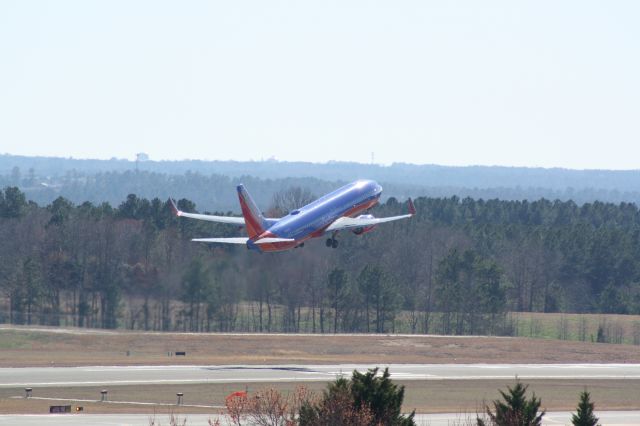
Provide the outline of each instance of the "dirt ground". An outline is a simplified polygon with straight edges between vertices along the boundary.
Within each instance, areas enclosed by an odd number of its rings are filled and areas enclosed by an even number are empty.
[[[76,329],[30,328],[0,326],[0,367],[109,365],[226,364],[263,364],[396,363],[640,363],[640,347],[632,345],[610,344],[525,338],[427,336],[421,335],[326,335],[154,333]],[[174,356],[175,351],[186,351],[186,356]]]

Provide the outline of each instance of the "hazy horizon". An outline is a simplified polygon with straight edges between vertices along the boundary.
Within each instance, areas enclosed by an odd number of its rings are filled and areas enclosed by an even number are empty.
[[[633,172],[640,171],[640,167],[632,169],[614,169],[592,168],[583,168],[532,166],[521,166],[490,164],[481,164],[451,165],[432,163],[415,163],[404,161],[400,161],[388,164],[342,160],[313,161],[297,160],[282,160],[273,158],[240,160],[226,159],[177,158],[175,159],[158,159],[150,157],[146,160],[143,160],[139,163],[150,162],[209,162],[268,163],[272,162],[281,163],[304,163],[318,165],[338,164],[342,163],[347,164],[356,164],[366,166],[389,167],[396,165],[406,165],[419,167],[424,166],[432,167],[455,168],[472,168],[476,167],[489,168],[539,169],[548,170],[587,171],[628,172]],[[8,156],[32,158],[48,158],[64,160],[91,161],[126,161],[135,165],[136,161],[135,154],[132,158],[116,157],[110,157],[110,158],[61,156],[51,155],[29,155],[15,154],[4,152],[0,156]]]

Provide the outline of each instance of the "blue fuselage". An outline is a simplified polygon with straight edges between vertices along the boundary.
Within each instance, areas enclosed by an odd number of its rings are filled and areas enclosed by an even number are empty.
[[[373,206],[377,203],[383,188],[373,180],[358,180],[342,187],[324,196],[305,206],[291,212],[286,216],[278,220],[268,229],[269,233],[281,238],[291,238],[296,240],[295,244],[299,244],[306,239],[323,235],[326,228],[337,219],[344,216],[352,216]],[[260,249],[266,251],[272,251],[284,249],[292,244],[283,244],[277,243],[270,247],[261,247]]]

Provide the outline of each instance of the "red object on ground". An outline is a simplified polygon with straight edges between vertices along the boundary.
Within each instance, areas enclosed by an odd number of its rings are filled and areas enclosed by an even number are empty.
[[[247,392],[243,391],[239,391],[229,394],[226,398],[226,400],[229,400],[233,398],[247,398]]]

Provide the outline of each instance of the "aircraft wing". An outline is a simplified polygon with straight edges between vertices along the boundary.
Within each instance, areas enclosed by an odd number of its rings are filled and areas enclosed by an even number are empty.
[[[169,198],[173,212],[176,216],[185,217],[201,220],[223,223],[233,224],[238,225],[245,225],[245,221],[243,217],[221,216],[190,213],[179,210],[173,199]]]
[[[404,215],[380,218],[360,218],[342,217],[337,219],[326,228],[325,232],[333,232],[348,229],[364,227],[373,226],[383,223],[389,222],[412,217],[415,213],[415,208],[412,200],[408,199],[409,209],[409,213]]]

